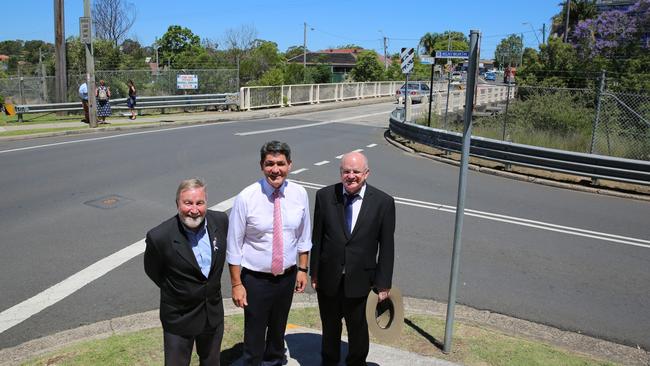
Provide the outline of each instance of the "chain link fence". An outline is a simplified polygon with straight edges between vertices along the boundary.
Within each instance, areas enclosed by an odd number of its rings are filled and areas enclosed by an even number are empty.
[[[530,145],[584,153],[589,153],[640,160],[650,160],[650,95],[612,92],[605,88],[602,92],[597,88],[557,88],[537,86],[513,86],[508,87],[515,91],[514,96],[503,101],[486,106],[482,105],[475,110],[471,135]],[[464,108],[453,112],[451,107],[447,116],[439,108],[432,111],[431,123],[427,121],[428,108],[424,108],[416,123],[462,133]],[[447,99],[446,93],[436,97]]]
[[[128,96],[128,88],[126,83],[129,79],[133,80],[140,96],[158,96],[188,94],[203,94],[232,93],[238,91],[237,69],[188,69],[186,70],[161,70],[157,73],[150,70],[106,70],[96,71],[95,76],[97,82],[103,79],[111,89],[112,98],[122,98]],[[44,77],[21,77],[0,79],[0,95],[4,96],[6,101],[16,104],[40,104],[53,103],[55,99],[55,79],[52,75]],[[66,101],[71,102],[79,101],[78,88],[85,80],[86,74],[69,74]],[[176,75],[196,75],[198,79],[198,90],[180,90],[176,88]]]

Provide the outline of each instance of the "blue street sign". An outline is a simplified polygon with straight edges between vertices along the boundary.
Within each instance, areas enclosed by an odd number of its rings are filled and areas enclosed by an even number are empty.
[[[435,57],[438,58],[465,58],[465,59],[469,58],[469,51],[436,51],[435,53]]]

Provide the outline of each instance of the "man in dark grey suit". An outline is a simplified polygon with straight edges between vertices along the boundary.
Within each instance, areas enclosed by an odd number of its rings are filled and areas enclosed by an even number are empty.
[[[160,318],[163,326],[164,340],[165,365],[189,365],[194,343],[200,360],[200,365],[220,365],[220,351],[224,328],[224,313],[220,281],[225,260],[228,219],[225,213],[207,210],[207,197],[205,185],[201,180],[194,178],[182,181],[177,190],[176,199],[178,214],[148,232],[146,238],[146,248],[144,256],[144,268],[146,273],[160,289]]]
[[[351,152],[342,157],[340,169],[341,182],[324,188],[317,192],[315,205],[310,266],[311,282],[317,293],[323,330],[321,357],[323,365],[337,365],[339,361],[342,325],[342,317],[345,321],[348,333],[349,351],[345,361],[347,365],[365,365],[369,347],[368,325],[365,316],[367,297],[371,289],[377,290],[380,302],[387,298],[391,287],[394,255],[395,203],[391,196],[365,183],[369,172],[367,157],[358,152]]]

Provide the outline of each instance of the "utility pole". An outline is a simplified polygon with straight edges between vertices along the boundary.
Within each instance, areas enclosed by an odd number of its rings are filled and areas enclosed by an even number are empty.
[[[564,36],[564,43],[567,43],[568,39],[569,30],[569,26],[570,8],[571,2],[572,1],[568,0],[566,2],[566,8],[567,6],[566,13],[565,25]]]
[[[519,67],[521,67],[523,66],[523,62],[524,44],[524,37],[523,33],[520,33],[521,39],[521,45],[520,60]]]
[[[384,58],[385,70],[386,72],[388,68],[387,55],[387,37],[384,36],[383,38],[384,54]]]
[[[67,96],[67,75],[65,41],[64,16],[64,0],[54,0],[54,11],[55,55],[55,78],[56,102],[66,102]]]
[[[547,24],[543,23],[542,32],[542,43],[545,44],[546,44],[546,25]]]
[[[303,47],[303,83],[306,82],[306,68],[307,48],[307,24],[308,23],[304,22]]]
[[[88,23],[88,39],[85,40],[86,72],[86,81],[88,93],[89,125],[92,129],[97,127],[97,108],[95,90],[96,90],[95,77],[95,72],[93,51],[92,38],[92,20],[90,0],[84,0],[84,18],[86,18]],[[82,33],[80,28],[80,37]],[[83,38],[81,42],[84,42]]]

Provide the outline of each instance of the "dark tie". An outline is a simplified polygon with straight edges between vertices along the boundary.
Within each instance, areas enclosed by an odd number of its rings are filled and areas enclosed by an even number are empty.
[[[350,195],[346,193],[345,195],[344,193],[345,200],[345,204],[344,209],[346,224],[347,233],[351,235],[352,228],[352,224],[353,214],[352,205],[358,194],[354,194]]]

